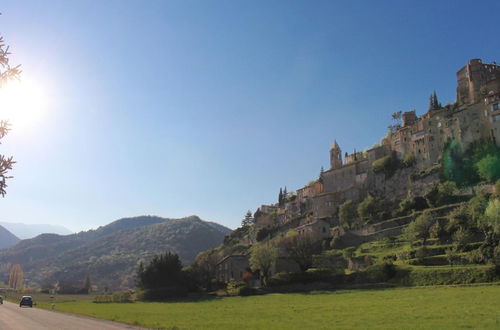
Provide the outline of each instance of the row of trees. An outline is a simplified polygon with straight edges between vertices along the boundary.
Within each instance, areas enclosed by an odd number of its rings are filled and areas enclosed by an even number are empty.
[[[455,183],[447,181],[441,183],[437,183],[431,186],[423,197],[416,197],[403,200],[398,203],[391,202],[384,199],[379,199],[372,196],[367,196],[364,200],[357,204],[351,200],[344,202],[339,208],[339,219],[341,226],[347,229],[352,229],[360,227],[366,224],[387,219],[391,217],[404,216],[414,211],[418,211],[426,209],[430,207],[436,207],[453,203],[457,201],[456,194],[458,189]]]
[[[446,218],[439,218],[433,213],[428,210],[424,211],[415,221],[409,224],[405,231],[407,238],[414,242],[420,241],[425,248],[428,238],[445,239],[451,238],[453,246],[449,252],[450,255],[468,250],[468,244],[474,240],[474,237],[481,236],[482,240],[481,247],[470,252],[470,261],[478,263],[492,262],[498,264],[500,263],[500,180],[495,187],[495,193],[490,196],[484,193],[479,193],[466,203],[458,207],[449,213]]]

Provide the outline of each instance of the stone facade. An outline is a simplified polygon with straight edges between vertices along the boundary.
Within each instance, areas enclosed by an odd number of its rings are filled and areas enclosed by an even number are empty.
[[[323,220],[318,219],[311,222],[302,225],[296,228],[298,235],[311,235],[319,240],[331,238],[332,236],[330,229],[330,223]]]
[[[396,117],[401,122],[392,126],[387,135],[382,140],[380,145],[361,152],[343,153],[336,140],[329,151],[330,159],[330,168],[322,172],[319,179],[297,190],[296,198],[289,198],[281,205],[262,206],[256,224],[263,226],[287,226],[298,218],[310,221],[310,217],[315,220],[324,220],[334,226],[338,224],[338,213],[340,205],[350,199],[357,203],[370,195],[396,200],[423,195],[430,184],[439,180],[438,174],[434,173],[411,180],[412,174],[440,163],[443,151],[450,141],[457,141],[464,150],[472,143],[482,140],[493,139],[500,146],[500,66],[495,63],[485,65],[480,59],[473,59],[457,72],[457,102],[443,107],[436,107],[419,117],[414,110],[399,113]],[[388,156],[401,160],[411,158],[415,160],[413,166],[400,169],[390,176],[374,172],[373,165],[377,160]]]
[[[345,153],[342,158],[342,151],[336,140],[329,151],[331,168],[322,173],[319,182],[323,185],[315,194],[305,193],[306,187],[299,189],[302,203],[308,203],[315,219],[326,219],[334,223],[341,204],[348,200],[361,201],[369,194],[382,196],[391,199],[401,199],[424,193],[428,185],[440,179],[434,174],[413,183],[408,179],[413,172],[430,167],[440,162],[443,151],[450,141],[457,141],[464,150],[472,143],[484,139],[492,139],[500,146],[500,66],[496,64],[484,64],[478,59],[472,59],[457,74],[457,103],[430,110],[419,118],[414,110],[401,113],[401,123],[394,126],[383,140],[381,145],[362,152]],[[382,157],[391,156],[401,159],[410,154],[415,161],[415,165],[408,169],[403,169],[389,178],[382,174],[373,172],[373,163]]]
[[[216,266],[216,277],[219,282],[228,282],[232,279],[239,281],[243,281],[243,274],[248,271],[249,267],[249,261],[247,255],[229,255],[222,259]]]

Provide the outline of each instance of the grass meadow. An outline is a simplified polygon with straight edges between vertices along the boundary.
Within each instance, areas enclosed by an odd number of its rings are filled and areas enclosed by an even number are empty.
[[[387,289],[383,290],[362,290],[306,293],[272,294],[259,296],[214,298],[197,301],[114,303],[94,303],[85,297],[66,299],[62,296],[55,297],[56,310],[85,315],[157,329],[325,329],[373,328],[396,329],[451,329],[464,328],[487,329],[500,329],[500,284],[479,286],[445,286]],[[50,309],[51,302],[38,296],[38,307]]]

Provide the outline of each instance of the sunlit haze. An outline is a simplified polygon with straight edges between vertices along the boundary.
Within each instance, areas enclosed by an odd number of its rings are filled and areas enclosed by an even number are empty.
[[[21,64],[21,80],[0,88],[0,119],[9,119],[12,125],[9,134],[1,141],[0,152],[16,160],[5,198],[0,199],[1,221],[62,225],[74,231],[94,228],[122,217],[148,214],[169,217],[197,216],[235,229],[247,211],[277,201],[280,186],[294,191],[319,176],[321,167],[329,168],[328,150],[335,138],[344,151],[363,150],[378,142],[391,122],[390,114],[397,110],[417,110],[418,115],[427,111],[429,95],[435,90],[442,104],[455,101],[456,73],[470,58],[481,58],[487,63],[500,59],[497,22],[500,4],[496,1],[162,1],[7,1],[0,3],[0,31],[10,49],[12,65]]]
[[[7,121],[17,129],[21,129],[30,128],[31,125],[35,125],[38,121],[42,120],[48,107],[48,102],[47,95],[40,83],[28,80],[25,77],[21,80],[14,80],[9,82],[0,88],[0,118]],[[44,120],[50,120],[48,117]]]

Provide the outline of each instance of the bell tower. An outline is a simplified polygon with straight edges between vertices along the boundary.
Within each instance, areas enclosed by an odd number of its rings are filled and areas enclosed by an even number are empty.
[[[330,161],[331,169],[338,169],[338,168],[342,167],[342,161],[341,150],[339,146],[335,140],[330,150]]]

